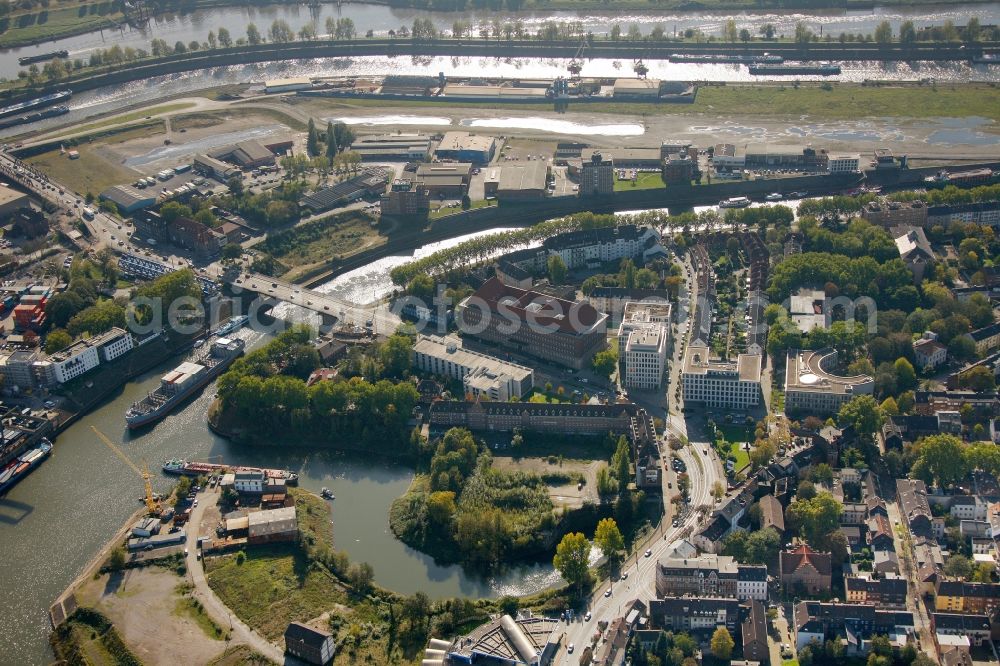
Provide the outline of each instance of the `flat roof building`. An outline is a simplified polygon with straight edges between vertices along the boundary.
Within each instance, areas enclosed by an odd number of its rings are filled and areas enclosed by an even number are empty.
[[[623,383],[629,388],[644,389],[655,389],[661,386],[666,363],[671,321],[671,307],[669,303],[628,302],[625,306],[624,314],[618,331],[619,351],[619,358],[624,362],[625,374]]]
[[[435,156],[441,160],[454,160],[460,162],[470,162],[478,164],[484,164],[490,162],[496,153],[497,145],[497,139],[491,136],[474,134],[463,131],[449,131],[444,134],[435,151]]]
[[[430,152],[431,141],[428,135],[413,133],[401,133],[397,134],[360,136],[351,144],[351,151],[358,153],[363,160],[423,160],[427,158]]]
[[[856,395],[871,395],[874,391],[874,379],[869,375],[839,376],[832,373],[837,363],[838,355],[835,350],[827,348],[818,351],[808,350],[788,350],[786,360],[785,391],[785,412],[790,413],[806,411],[814,415],[836,413],[843,404],[849,401]]]
[[[130,185],[116,185],[101,192],[100,199],[114,202],[121,213],[127,215],[139,210],[155,206],[157,199],[155,192],[140,190]]]
[[[419,335],[413,347],[413,360],[416,367],[425,372],[462,381],[466,394],[476,397],[486,396],[491,400],[508,401],[513,397],[520,398],[526,396],[533,388],[533,369],[465,348],[462,339],[455,336],[442,337],[438,336]]]
[[[248,543],[264,543],[276,541],[293,541],[297,539],[298,533],[298,527],[295,507],[285,507],[281,508],[250,512],[248,516]]]
[[[0,184],[0,216],[5,216],[11,214],[20,208],[28,206],[30,201],[28,195],[3,184]]]
[[[826,295],[824,291],[805,288],[801,288],[789,298],[789,316],[803,334],[807,334],[817,327],[822,328],[828,327],[830,323],[830,315],[824,312],[825,307]]]
[[[541,160],[506,163],[501,167],[496,167],[499,171],[499,178],[497,182],[496,193],[497,198],[501,200],[536,199],[545,196],[548,180],[548,162]]]
[[[710,359],[708,346],[697,340],[689,346],[684,359],[682,371],[682,381],[684,402],[686,406],[697,405],[727,409],[750,409],[760,404],[761,388],[762,356],[754,354],[740,354],[735,362]]]

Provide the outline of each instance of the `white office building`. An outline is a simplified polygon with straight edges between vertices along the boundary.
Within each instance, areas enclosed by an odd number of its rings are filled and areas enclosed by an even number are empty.
[[[504,401],[525,396],[533,389],[533,369],[464,348],[462,339],[454,336],[447,337],[419,335],[413,349],[413,361],[415,366],[424,372],[462,381],[465,393],[479,397],[485,397],[495,401]]]
[[[833,174],[844,173],[856,173],[860,171],[860,156],[856,154],[851,155],[829,155],[828,164],[829,173]]]
[[[842,376],[835,374],[838,356],[836,351],[831,349],[816,350],[788,350],[786,360],[785,395],[785,413],[802,412],[817,416],[821,416],[838,413],[841,405],[851,400],[855,395],[871,395],[874,390],[874,379],[869,375]]]
[[[753,354],[740,354],[735,362],[710,359],[708,347],[699,341],[689,345],[684,361],[682,372],[682,383],[685,406],[701,406],[725,409],[744,410],[753,408],[760,404],[761,388],[762,356]]]
[[[91,344],[97,347],[101,361],[108,362],[113,360],[133,349],[134,343],[132,335],[127,331],[123,329],[115,327],[103,334],[90,339]]]
[[[646,302],[628,302],[625,306],[622,322],[618,330],[619,357],[624,363],[624,385],[629,388],[642,389],[656,389],[661,387],[666,366],[670,332],[671,308],[670,303]]]

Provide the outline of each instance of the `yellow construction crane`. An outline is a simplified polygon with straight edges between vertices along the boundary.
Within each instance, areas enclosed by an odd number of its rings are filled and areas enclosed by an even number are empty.
[[[116,445],[103,433],[93,426],[91,428],[97,437],[106,445],[124,462],[142,478],[144,482],[144,502],[151,515],[158,516],[162,510],[160,499],[153,493],[151,482],[151,474],[145,461],[144,460],[142,470]]]

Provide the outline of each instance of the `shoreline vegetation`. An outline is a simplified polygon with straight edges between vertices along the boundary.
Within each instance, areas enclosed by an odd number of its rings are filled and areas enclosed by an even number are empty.
[[[818,4],[805,0],[766,0],[762,2],[751,0],[658,0],[653,5],[647,0],[615,0],[613,6],[604,0],[453,0],[347,0],[342,4],[379,5],[399,9],[411,9],[468,14],[479,10],[517,12],[586,11],[600,13],[619,12],[623,10],[640,11],[651,13],[717,11],[747,12],[777,10],[852,11],[874,9],[878,7],[985,4],[991,0],[835,0]],[[11,48],[35,45],[102,30],[114,31],[130,24],[131,20],[118,0],[100,0],[82,3],[58,2],[52,3],[36,0],[23,3],[0,5],[0,48]],[[189,15],[202,10],[248,6],[263,8],[279,6],[271,0],[244,2],[229,0],[163,0],[151,4],[152,16]]]

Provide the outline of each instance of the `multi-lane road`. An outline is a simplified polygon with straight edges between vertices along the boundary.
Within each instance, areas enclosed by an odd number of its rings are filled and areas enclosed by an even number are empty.
[[[579,653],[588,646],[598,630],[600,622],[608,623],[622,615],[626,604],[634,599],[639,599],[645,602],[655,597],[655,570],[658,559],[666,555],[669,545],[689,528],[695,529],[700,514],[692,509],[677,527],[668,527],[655,534],[656,538],[639,546],[642,551],[628,557],[620,570],[628,574],[627,579],[614,581],[602,580],[597,586],[593,597],[587,602],[586,607],[565,625],[565,636],[557,664],[578,664]],[[714,482],[722,479],[722,474],[711,448],[705,449],[701,443],[692,442],[678,453],[686,464],[692,481],[690,495],[690,507],[711,503],[710,489]],[[671,424],[671,434],[678,435],[686,434]],[[574,653],[569,653],[568,645],[574,645]],[[591,615],[589,621],[584,619],[588,610]],[[646,548],[652,552],[649,556],[644,555]],[[610,588],[611,595],[605,595]]]

